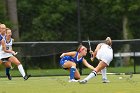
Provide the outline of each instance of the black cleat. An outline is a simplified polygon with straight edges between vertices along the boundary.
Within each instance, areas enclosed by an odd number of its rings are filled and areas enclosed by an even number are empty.
[[[25,75],[24,78],[24,80],[26,80],[30,77],[32,76],[30,75]]]
[[[6,74],[7,78],[10,80],[12,80],[12,78],[10,74]]]

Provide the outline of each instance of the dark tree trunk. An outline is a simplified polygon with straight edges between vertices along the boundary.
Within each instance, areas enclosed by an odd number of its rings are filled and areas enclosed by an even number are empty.
[[[11,28],[13,32],[13,38],[17,41],[21,40],[19,39],[19,35],[18,22],[17,9],[17,0],[5,0],[6,2],[7,15],[9,19],[12,24],[12,28]]]

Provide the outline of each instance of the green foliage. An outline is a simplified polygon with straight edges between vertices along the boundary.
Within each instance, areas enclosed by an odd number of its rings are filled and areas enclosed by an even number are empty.
[[[21,19],[25,20],[24,19],[25,16],[30,16],[28,17],[31,18],[29,23],[27,25],[31,28],[27,31],[29,31],[33,34],[25,33],[25,31],[24,30],[25,35],[22,37],[24,40],[28,40],[29,38],[34,41],[43,40],[57,40],[62,39],[59,37],[62,37],[62,33],[61,29],[66,29],[63,24],[67,21],[72,19],[66,19],[67,16],[73,14],[73,12],[75,9],[75,4],[73,2],[69,1],[63,1],[62,3],[62,0],[40,0],[39,4],[38,1],[30,1],[26,0],[26,3],[27,1],[29,5],[27,5],[29,11],[28,11],[26,15],[24,16],[21,16]],[[24,13],[24,10],[19,10],[20,14]],[[22,9],[22,5],[21,7],[19,2],[19,8]],[[29,13],[34,13],[34,15],[33,15]],[[32,37],[35,36],[37,37]],[[25,7],[24,5],[23,7]]]
[[[24,0],[17,0],[18,17],[19,21],[20,35],[22,41],[38,41],[59,40],[78,40],[78,28],[77,23],[78,19],[77,12],[77,0]],[[95,39],[103,39],[107,36],[111,36],[114,39],[122,39],[123,34],[122,31],[122,19],[124,15],[128,17],[128,21],[129,21],[128,25],[129,31],[131,38],[140,38],[140,36],[137,34],[140,29],[138,25],[140,21],[139,22],[140,0],[80,0],[80,12],[81,30],[81,34],[82,40],[87,40],[87,36],[89,35],[90,39],[94,40]],[[0,1],[0,21],[7,24],[9,26],[13,25],[8,21],[8,20],[6,12],[5,2],[4,1]]]
[[[8,12],[6,12],[5,1],[4,0],[0,0],[0,23],[4,23],[5,24],[9,27],[11,27],[12,26],[10,22],[7,17],[6,13]]]
[[[4,2],[1,0],[0,1],[0,10],[1,8],[0,14],[0,16],[1,22],[4,15]]]
[[[140,11],[140,1],[138,0],[114,0],[116,1],[112,0],[100,0],[100,3],[104,6],[104,10],[107,10],[104,15],[106,15],[106,13],[112,13],[114,17],[115,14],[115,19],[117,19],[121,20],[125,17],[124,16],[128,18],[128,22],[129,22],[127,26],[128,32],[128,36],[129,40],[131,38],[135,38],[133,32],[135,33],[134,30],[131,29],[134,29],[132,25],[132,21],[133,21],[133,23],[135,18],[133,17],[137,17],[138,19],[139,15],[140,14],[136,14],[137,11]],[[138,27],[137,30],[139,29]],[[136,23],[136,20],[135,21]]]
[[[113,38],[114,39],[121,38],[122,34],[121,29],[122,24],[120,24],[121,20],[121,17],[111,11],[112,3],[110,1],[106,0],[105,1],[94,0],[93,2],[89,2],[89,1],[83,3],[82,9],[81,10],[82,22],[83,30],[84,28],[83,34],[87,34],[87,32],[91,40],[98,39],[103,39],[107,36],[109,36]],[[114,35],[114,33],[118,34],[119,35]],[[108,2],[110,3],[107,3]],[[86,36],[85,37],[86,39]]]

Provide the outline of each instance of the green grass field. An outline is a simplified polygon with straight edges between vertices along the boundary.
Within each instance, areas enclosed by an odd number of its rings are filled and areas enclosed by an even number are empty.
[[[57,76],[39,77],[32,77],[30,78],[26,81],[24,81],[22,77],[12,77],[14,78],[10,81],[6,78],[0,78],[0,93],[140,93],[140,74],[135,74],[130,80],[129,75],[108,75],[108,77],[111,82],[109,83],[102,83],[101,80],[101,75],[99,75],[95,78],[91,79],[87,84],[71,83],[68,82],[68,76]],[[121,77],[124,79],[119,80],[119,77]],[[80,77],[83,79],[85,76]]]
[[[57,69],[28,69],[27,72],[33,76],[44,76],[59,75],[64,75],[62,76],[67,75],[69,75],[69,72],[61,68]],[[134,70],[133,66],[128,67],[130,66],[126,67],[107,67],[107,72],[110,73],[131,73],[129,72],[133,73],[134,72],[133,68]],[[11,76],[21,76],[16,66],[14,69],[9,72],[13,75]],[[83,74],[85,75],[90,73],[91,71],[91,70],[87,68],[83,68]],[[5,76],[5,69],[3,68],[4,69],[0,69],[0,76]],[[139,73],[140,73],[140,66],[136,66],[136,72]]]

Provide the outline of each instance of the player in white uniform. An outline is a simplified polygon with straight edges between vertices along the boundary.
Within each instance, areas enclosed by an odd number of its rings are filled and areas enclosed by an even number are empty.
[[[10,81],[12,79],[9,73],[11,68],[12,68],[11,63],[12,62],[4,62],[3,60],[3,63],[0,59],[0,63],[2,64],[7,68],[5,69],[6,75]],[[6,28],[5,24],[0,24],[0,36],[3,38],[5,38],[6,34]]]
[[[113,58],[113,49],[111,48],[112,42],[111,38],[109,37],[107,37],[105,41],[105,43],[102,43],[98,44],[94,52],[92,51],[90,51],[93,56],[93,58],[91,60],[93,61],[95,57],[99,60],[99,63],[95,69],[84,79],[78,82],[81,84],[83,84],[87,83],[87,81],[96,76],[98,75],[96,74],[106,67],[109,66],[109,65]]]
[[[16,52],[12,50],[12,40],[11,36],[12,34],[10,29],[7,29],[6,31],[6,35],[4,39],[1,41],[0,54],[0,59],[4,62],[9,62],[7,63],[11,62],[15,64],[16,66],[17,64],[17,66],[19,70],[19,71],[23,77],[25,81],[26,80],[30,77],[30,75],[26,75],[22,65],[20,62],[14,55],[16,55]]]
[[[112,50],[107,48],[105,48],[109,46],[105,44],[106,43],[101,43],[100,45],[101,47],[99,51],[97,53],[96,58],[99,60],[104,60],[102,61],[106,62],[106,63],[108,66],[110,62],[111,62],[113,54],[112,55]],[[101,70],[102,78],[103,83],[109,83],[110,82],[107,78],[106,71],[107,73],[107,69],[105,66],[105,68]],[[109,47],[109,48],[110,48],[111,47]],[[111,57],[111,58],[110,59],[110,57]]]

